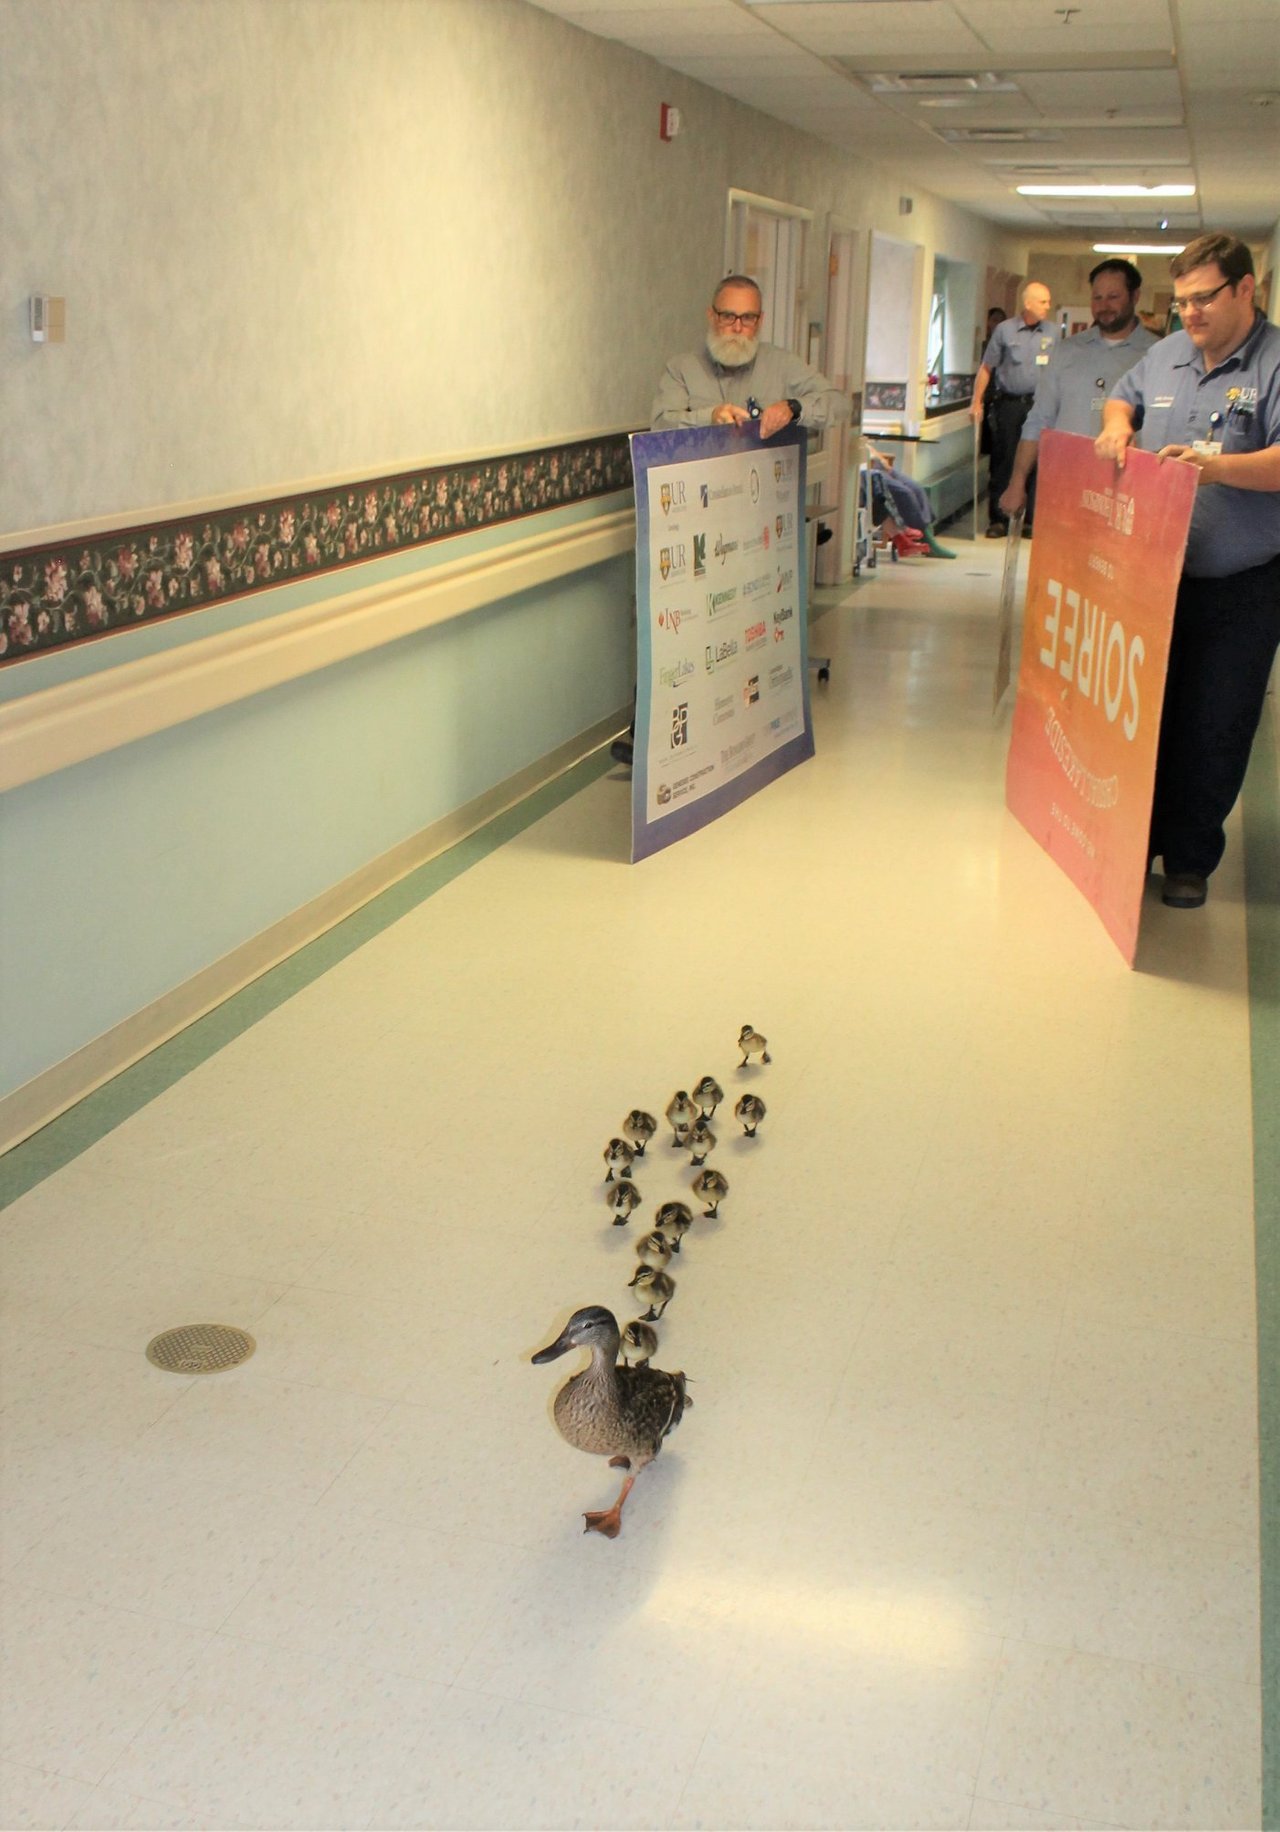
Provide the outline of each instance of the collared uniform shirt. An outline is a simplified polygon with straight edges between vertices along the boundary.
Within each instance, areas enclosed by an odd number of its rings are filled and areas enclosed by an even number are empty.
[[[1020,314],[997,325],[984,351],[982,362],[991,372],[995,386],[1004,394],[1030,396],[1049,363],[1051,353],[1059,340],[1057,327],[1048,319],[1037,325],[1029,326]]]
[[[1022,441],[1037,442],[1042,431],[1055,429],[1095,439],[1101,431],[1104,402],[1118,381],[1160,338],[1137,321],[1124,341],[1108,341],[1096,325],[1056,345],[1047,368],[1040,372],[1033,407],[1019,434]]]
[[[710,425],[713,409],[725,402],[745,407],[752,396],[763,408],[778,400],[796,399],[802,404],[801,426],[819,429],[850,418],[851,399],[833,387],[821,373],[793,353],[767,343],[758,343],[751,363],[731,368],[716,363],[705,348],[673,358],[664,371],[650,416],[653,430]]]
[[[1234,353],[1206,374],[1203,356],[1185,332],[1174,332],[1154,347],[1113,389],[1111,398],[1127,402],[1135,408],[1136,445],[1153,452],[1167,445],[1219,439],[1224,454],[1264,450],[1280,442],[1280,328],[1270,325],[1259,311],[1250,335]],[[1256,567],[1280,554],[1280,492],[1248,491],[1217,483],[1201,483],[1196,493],[1183,568],[1190,577],[1226,577]]]

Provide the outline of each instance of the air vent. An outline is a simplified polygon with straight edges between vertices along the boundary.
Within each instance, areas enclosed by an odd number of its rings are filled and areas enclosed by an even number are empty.
[[[871,74],[864,79],[873,93],[918,96],[960,95],[973,96],[1018,92],[1018,86],[1012,79],[987,70],[987,72],[932,72],[915,74],[887,73]]]
[[[1064,136],[1060,131],[1011,127],[1005,128],[997,127],[964,129],[941,127],[935,130],[941,138],[951,143],[989,145],[1001,145],[1061,142]]]

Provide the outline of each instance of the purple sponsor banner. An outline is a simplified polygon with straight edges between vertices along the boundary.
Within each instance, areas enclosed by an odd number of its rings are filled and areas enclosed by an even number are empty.
[[[814,753],[808,684],[806,613],[807,548],[804,517],[806,434],[788,427],[765,444],[751,424],[639,434],[631,438],[637,517],[637,695],[632,797],[632,860],[638,861],[708,824]]]

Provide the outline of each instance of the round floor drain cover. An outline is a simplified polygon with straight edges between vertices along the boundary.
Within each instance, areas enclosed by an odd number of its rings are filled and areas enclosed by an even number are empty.
[[[251,1356],[256,1346],[254,1338],[242,1329],[218,1324],[194,1324],[170,1329],[156,1336],[147,1346],[146,1355],[153,1364],[165,1370],[190,1374],[213,1373],[236,1366]]]

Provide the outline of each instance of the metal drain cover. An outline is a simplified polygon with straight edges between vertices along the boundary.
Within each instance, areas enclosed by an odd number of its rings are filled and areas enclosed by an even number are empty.
[[[166,1330],[151,1340],[145,1349],[148,1360],[161,1369],[188,1374],[214,1373],[236,1366],[250,1357],[256,1348],[255,1338],[239,1328],[218,1324],[192,1324]]]

